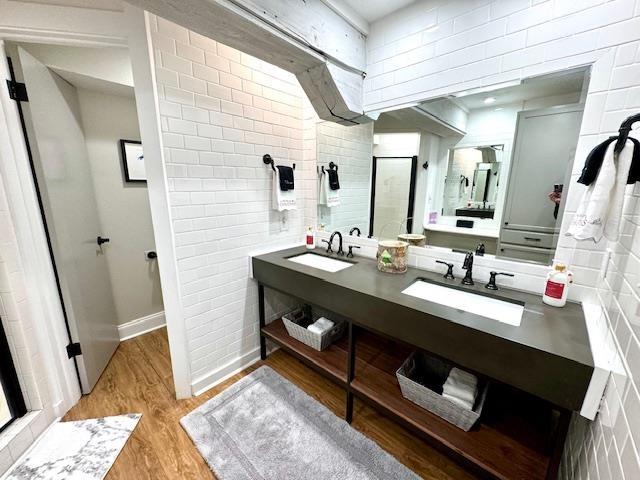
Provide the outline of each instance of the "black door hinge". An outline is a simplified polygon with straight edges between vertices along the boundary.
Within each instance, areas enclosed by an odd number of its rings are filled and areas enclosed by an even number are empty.
[[[27,94],[26,85],[23,83],[18,82],[14,80],[7,80],[7,85],[9,93],[10,98],[19,102],[28,102],[28,98]]]
[[[73,358],[82,355],[82,352],[80,343],[72,343],[68,345],[67,345],[66,349],[68,356],[68,358]]]

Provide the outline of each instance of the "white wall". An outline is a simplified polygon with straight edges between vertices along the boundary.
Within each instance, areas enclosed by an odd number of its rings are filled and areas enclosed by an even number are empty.
[[[373,136],[373,123],[349,127],[325,121],[317,123],[317,166],[328,168],[330,162],[334,162],[338,167],[338,171],[340,186],[340,205],[335,207],[319,206],[317,214],[319,224],[324,224],[327,231],[339,231],[346,235],[352,227],[359,227],[363,235],[368,235],[369,229],[370,200]]]
[[[304,95],[293,75],[159,18],[152,17],[152,36],[155,55],[166,164],[184,310],[193,389],[197,392],[258,356],[257,286],[248,276],[249,252],[267,247],[302,241],[308,201],[314,200],[315,156],[305,147],[306,127],[311,126],[309,113],[304,107]],[[298,210],[280,213],[272,210],[270,201],[272,172],[261,160],[264,153],[269,153],[278,164],[296,164],[296,183]]]
[[[530,1],[526,0],[463,0],[456,2],[420,1],[372,25],[368,45],[368,62],[365,99],[366,109],[378,109],[459,91],[556,71],[595,62],[588,94],[562,232],[565,232],[582,191],[575,181],[588,151],[606,136],[615,132],[623,118],[640,110],[640,53],[640,1],[627,0],[575,2],[567,0]],[[603,413],[590,425],[574,422],[561,469],[562,478],[595,479],[640,479],[638,449],[640,445],[640,397],[638,393],[640,347],[638,331],[634,331],[639,303],[637,278],[638,242],[640,232],[638,196],[629,186],[624,239],[613,245],[621,274],[613,276],[614,293],[606,297],[607,318],[613,331],[628,374],[634,380],[630,385],[610,379]],[[604,245],[579,244],[561,235],[558,255],[572,263],[580,298],[594,300]]]
[[[146,184],[128,183],[124,181],[119,139],[140,140],[138,120],[134,98],[78,89],[78,97],[91,172],[103,236],[109,237],[111,241],[104,248],[110,275],[117,316],[117,323],[121,324],[163,311],[162,293],[156,261],[147,261],[143,251],[155,249],[155,245]]]

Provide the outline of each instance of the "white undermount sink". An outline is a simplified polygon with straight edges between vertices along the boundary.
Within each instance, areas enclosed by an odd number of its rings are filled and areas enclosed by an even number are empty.
[[[307,266],[334,273],[353,266],[353,263],[339,260],[312,253],[305,253],[303,254],[288,258],[289,261]]]
[[[520,326],[524,310],[524,305],[514,302],[495,298],[444,286],[422,280],[418,280],[401,292],[403,293],[435,303],[484,317],[493,320],[514,326]]]

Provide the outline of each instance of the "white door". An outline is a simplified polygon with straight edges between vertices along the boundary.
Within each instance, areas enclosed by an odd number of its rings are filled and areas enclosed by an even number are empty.
[[[583,110],[581,105],[558,108],[559,107],[519,112],[518,121],[511,172],[508,185],[507,201],[503,222],[504,228],[550,233],[558,233],[565,202],[563,200],[559,212],[554,212],[555,204],[548,199],[548,194],[553,191],[556,184],[562,184],[566,195],[570,170],[575,154]]]
[[[77,358],[83,393],[90,393],[119,343],[116,313],[106,260],[104,253],[110,244],[97,245],[97,236],[108,237],[110,233],[101,231],[86,145],[81,123],[76,89],[22,48],[17,47],[12,58],[18,79],[26,83],[28,102],[22,103],[25,116],[28,140],[33,154],[33,161],[59,278],[62,295],[73,340],[80,343],[82,352]]]

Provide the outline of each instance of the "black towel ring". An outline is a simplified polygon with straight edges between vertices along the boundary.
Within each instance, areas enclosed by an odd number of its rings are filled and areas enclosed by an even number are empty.
[[[624,147],[628,138],[629,133],[632,129],[633,124],[640,121],[640,114],[636,114],[631,116],[624,120],[620,127],[618,139],[615,145],[614,152],[619,154]]]
[[[263,155],[263,163],[267,165],[270,165],[272,169],[274,172],[276,171],[274,159],[268,154],[264,154],[266,155]],[[296,165],[297,164],[293,163],[292,167],[295,171],[296,166]]]

